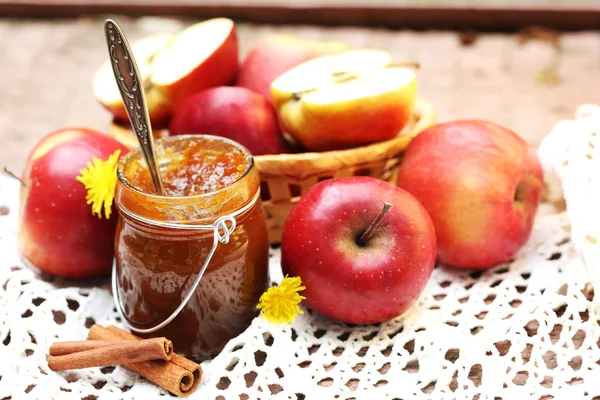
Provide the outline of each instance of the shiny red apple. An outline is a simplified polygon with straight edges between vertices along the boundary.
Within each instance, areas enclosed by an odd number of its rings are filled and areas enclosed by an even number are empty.
[[[543,174],[536,149],[510,130],[492,122],[479,120],[458,120],[434,125],[417,136],[406,149],[398,176],[398,185],[414,195],[425,207],[429,213],[436,229],[439,261],[458,268],[475,269],[484,269],[510,260],[525,243],[530,234],[543,189]]]
[[[353,177],[326,180],[314,186],[303,196],[292,210],[284,225],[281,247],[283,273],[292,276],[300,276],[307,289],[301,293],[306,297],[303,303],[310,308],[332,318],[349,323],[362,324],[375,323],[390,319],[403,313],[417,300],[432,273],[435,261],[436,245],[433,224],[424,207],[409,193],[389,183],[370,177]],[[391,209],[385,214],[384,203],[391,205]]]
[[[224,137],[235,141],[245,146],[254,155],[289,153],[290,149],[280,132],[273,107],[263,96],[248,89],[240,87],[221,86],[201,91],[188,98],[181,107],[177,109],[170,124],[169,131],[170,135],[193,134],[208,134]]]
[[[107,134],[84,128],[64,128],[51,133],[41,139],[28,157],[22,176],[23,183],[20,195],[20,224],[18,234],[18,243],[21,254],[28,262],[42,271],[63,277],[75,279],[93,278],[109,274],[113,261],[114,237],[117,218],[114,208],[110,219],[92,214],[91,205],[86,204],[87,189],[76,178],[94,157],[105,160],[118,149],[122,157],[128,149]]]

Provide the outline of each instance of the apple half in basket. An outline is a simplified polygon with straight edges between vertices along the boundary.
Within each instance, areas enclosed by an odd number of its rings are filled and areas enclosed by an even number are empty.
[[[416,101],[416,74],[411,67],[393,67],[391,55],[385,51],[365,49],[348,51],[339,54],[323,56],[303,63],[289,70],[274,80],[271,86],[271,92],[274,103],[281,119],[284,130],[305,148],[311,151],[320,151],[344,149],[365,145],[390,139],[398,135],[411,119]]]

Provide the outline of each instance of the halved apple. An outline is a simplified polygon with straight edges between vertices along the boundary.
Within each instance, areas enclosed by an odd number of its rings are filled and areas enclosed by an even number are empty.
[[[227,18],[214,18],[188,27],[181,32],[170,42],[157,53],[153,60],[150,78],[151,84],[161,90],[169,100],[173,110],[180,106],[191,94],[207,88],[227,85],[233,82],[238,68],[238,49],[237,36],[234,22]]]
[[[149,84],[148,78],[150,74],[152,61],[159,49],[166,45],[169,41],[173,39],[173,35],[165,33],[152,35],[131,44],[132,51],[134,55],[143,82],[148,109],[153,126],[159,127],[168,125],[171,113],[167,98],[156,88]],[[92,83],[93,93],[96,99],[118,120],[124,122],[129,122],[121,95],[118,88],[109,59],[107,59],[96,71]]]
[[[352,50],[340,54],[324,56],[302,63],[279,76],[271,85],[271,94],[285,131],[307,150],[320,151],[343,149],[364,145],[390,139],[398,135],[411,118],[416,100],[416,75],[413,69],[404,67],[393,67],[391,54],[380,50]]]

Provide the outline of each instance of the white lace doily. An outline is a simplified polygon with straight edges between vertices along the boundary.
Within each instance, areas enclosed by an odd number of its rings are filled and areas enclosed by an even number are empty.
[[[596,291],[600,291],[600,241],[600,108],[596,105],[583,105],[578,108],[574,119],[558,122],[541,144],[540,149],[541,160],[546,171],[547,186],[549,187],[549,198],[552,200],[565,199],[567,211],[572,226],[571,239],[578,252],[584,259],[590,275],[590,283],[594,285]],[[596,310],[600,314],[600,307]],[[600,301],[595,302],[600,306]]]
[[[402,317],[377,325],[349,326],[308,311],[289,326],[278,326],[258,317],[244,333],[231,341],[217,358],[202,363],[204,374],[201,385],[189,399],[475,399],[600,399],[600,329],[592,306],[587,264],[596,266],[598,245],[590,247],[584,239],[599,229],[597,205],[598,174],[597,137],[589,135],[595,126],[600,133],[600,119],[587,119],[584,125],[558,125],[540,148],[545,167],[556,174],[553,188],[563,188],[569,211],[557,212],[547,203],[541,207],[530,240],[514,261],[481,273],[437,267],[418,303]],[[2,176],[0,188],[0,399],[151,399],[171,395],[122,367],[93,368],[57,373],[49,370],[45,359],[50,342],[84,339],[91,324],[119,324],[107,283],[76,287],[48,276],[38,276],[20,263],[16,248],[18,183]],[[272,250],[271,269],[274,281],[280,280],[279,250]],[[595,169],[585,159],[590,150]]]

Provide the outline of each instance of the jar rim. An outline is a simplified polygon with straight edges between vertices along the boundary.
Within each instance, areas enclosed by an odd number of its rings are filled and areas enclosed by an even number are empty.
[[[138,157],[143,158],[141,147],[137,147],[131,150],[125,155],[119,158],[117,170],[118,181],[131,190],[147,197],[157,199],[198,199],[208,196],[212,196],[228,190],[247,176],[254,167],[254,158],[251,152],[243,145],[233,140],[220,136],[205,134],[182,134],[184,135],[169,136],[155,140],[155,144],[164,145],[170,142],[189,139],[200,138],[210,140],[215,140],[227,143],[243,152],[247,161],[247,166],[245,170],[237,179],[226,186],[216,190],[189,196],[174,196],[162,195],[144,192],[131,184],[123,174],[123,167],[134,157]]]

